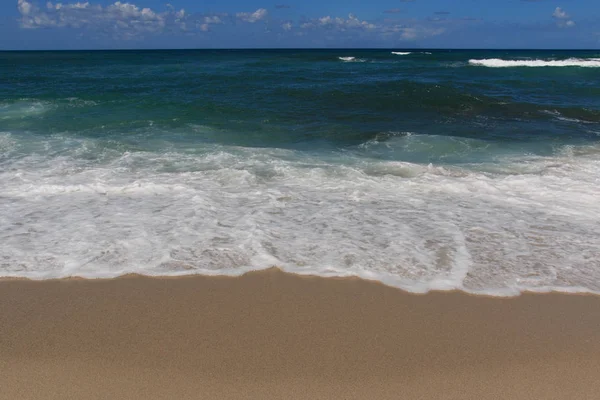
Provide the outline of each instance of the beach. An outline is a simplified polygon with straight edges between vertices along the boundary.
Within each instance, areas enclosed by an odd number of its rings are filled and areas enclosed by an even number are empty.
[[[43,51],[0,51],[0,161],[0,400],[129,399],[474,399],[600,399],[600,365],[600,57],[597,50],[405,49],[378,47],[365,49],[162,49]],[[22,22],[30,25],[96,12],[116,13],[113,8],[87,4],[34,6],[32,1],[19,0]],[[120,5],[145,17],[139,29],[166,16],[129,4]],[[558,7],[553,18],[567,28],[575,23]],[[267,15],[243,12],[230,16],[239,22]]]
[[[592,295],[528,293],[511,298],[473,296],[460,292],[431,292],[420,296],[359,278],[328,278],[292,275],[275,268],[234,277],[199,276],[159,278],[131,275],[113,279],[71,279],[36,281],[17,279],[0,281],[0,398],[8,399],[401,399],[595,399],[600,391],[600,297]]]

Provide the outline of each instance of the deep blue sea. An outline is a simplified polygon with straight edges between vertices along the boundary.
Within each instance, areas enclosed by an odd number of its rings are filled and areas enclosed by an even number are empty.
[[[600,292],[600,51],[328,50],[193,50],[185,51],[0,52],[0,276],[42,279],[71,276],[112,277],[127,273],[154,275],[235,274],[276,265],[290,272],[328,276],[361,276],[420,293],[432,289],[457,289],[475,293],[510,295],[526,290]]]

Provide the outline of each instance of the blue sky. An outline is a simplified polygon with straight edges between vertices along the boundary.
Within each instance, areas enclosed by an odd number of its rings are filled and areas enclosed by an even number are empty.
[[[419,47],[444,48],[600,48],[600,0],[370,0],[274,0],[203,0],[143,0],[117,1],[109,0],[69,1],[1,0],[0,5],[0,49],[85,49],[108,48],[231,48],[264,47],[383,47],[406,48]]]

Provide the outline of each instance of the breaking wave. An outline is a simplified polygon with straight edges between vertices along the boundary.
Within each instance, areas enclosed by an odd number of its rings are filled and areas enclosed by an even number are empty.
[[[365,62],[365,59],[358,58],[354,57],[338,57],[338,59],[344,62]]]
[[[472,59],[468,61],[470,65],[494,68],[521,67],[575,67],[598,68],[600,67],[600,59],[596,58],[583,59],[575,58],[571,58],[563,60],[506,60],[493,58],[495,59]]]

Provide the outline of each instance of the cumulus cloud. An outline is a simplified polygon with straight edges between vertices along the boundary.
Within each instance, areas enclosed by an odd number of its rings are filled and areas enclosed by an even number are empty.
[[[446,23],[411,20],[404,20],[401,25],[400,20],[363,20],[353,14],[343,17],[330,15],[297,21],[273,18],[265,8],[260,8],[254,11],[229,14],[191,14],[182,9],[176,9],[168,3],[163,11],[142,7],[126,1],[118,1],[105,5],[83,1],[66,3],[49,1],[41,6],[33,0],[17,0],[17,8],[20,15],[20,26],[25,29],[49,29],[70,28],[96,35],[111,37],[116,40],[135,40],[162,34],[203,34],[221,26],[220,30],[253,29],[251,25],[263,21],[269,30],[276,27],[280,33],[296,36],[314,35],[314,37],[341,38],[359,37],[371,40],[386,40],[390,41],[417,40],[441,34],[446,27]],[[393,9],[387,13],[396,13],[401,10]],[[562,22],[567,26],[569,19]],[[281,5],[276,8],[288,8]]]
[[[413,19],[408,19],[400,23],[400,21],[392,19],[388,20],[372,21],[361,20],[353,14],[349,14],[348,18],[344,18],[328,16],[304,21],[298,27],[307,32],[320,30],[340,32],[348,34],[358,34],[362,37],[367,37],[392,41],[415,41],[443,34],[447,30],[447,26],[442,26],[438,23],[434,24],[427,21],[421,21]]]
[[[560,19],[565,19],[569,18],[569,15],[560,7],[556,7],[556,8],[553,14],[551,15],[555,18]]]
[[[65,3],[48,1],[44,8],[29,0],[17,0],[17,6],[20,16],[20,24],[22,28],[31,29],[64,28],[73,28],[93,31],[119,39],[134,39],[166,32],[208,32],[212,25],[224,24],[227,15],[191,15],[183,9],[176,10],[170,4],[166,5],[168,11],[160,12],[147,8],[140,7],[132,3],[117,1],[106,6],[99,5],[88,2]]]
[[[210,16],[206,16],[202,18],[203,21],[208,24],[219,24],[223,23],[222,19],[218,16],[214,15]]]
[[[20,14],[20,21],[21,27],[29,29],[46,28],[84,28],[113,33],[122,37],[129,38],[148,33],[157,33],[163,31],[168,24],[178,25],[185,16],[185,10],[176,11],[172,9],[162,13],[156,12],[149,8],[141,8],[133,4],[119,1],[104,7],[87,2],[65,3],[57,3],[47,2],[45,8],[41,8],[36,4],[27,0],[18,0],[17,8]]]
[[[349,14],[348,18],[325,16],[308,21],[301,24],[301,28],[307,29],[312,28],[321,28],[341,31],[361,29],[362,30],[371,30],[378,27],[374,24],[367,21],[361,20],[353,14]]]
[[[575,23],[567,13],[568,12],[564,11],[561,7],[556,7],[552,15],[553,18],[557,21],[557,25],[560,27],[571,27],[575,26]]]
[[[253,23],[263,20],[268,16],[268,12],[265,8],[261,8],[252,13],[246,12],[241,12],[236,14],[236,17],[241,20],[246,22]]]

